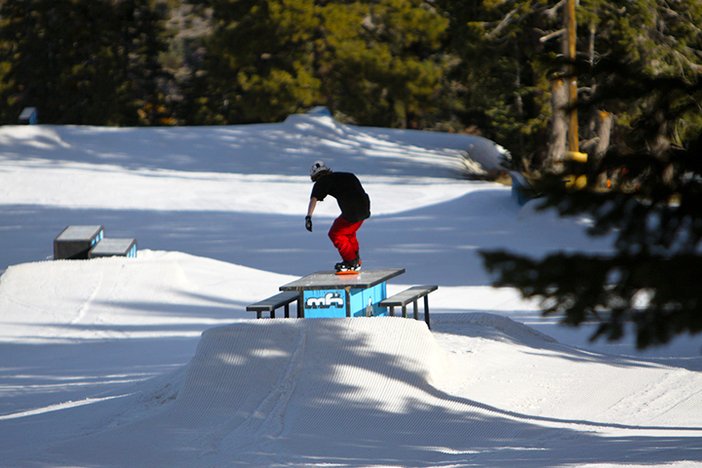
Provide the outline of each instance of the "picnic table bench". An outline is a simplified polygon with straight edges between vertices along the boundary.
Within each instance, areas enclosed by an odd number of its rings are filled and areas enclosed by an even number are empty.
[[[414,318],[417,320],[419,319],[418,315],[417,302],[420,298],[424,297],[424,315],[426,324],[430,329],[430,321],[428,299],[428,294],[438,289],[438,285],[425,285],[423,286],[415,286],[408,289],[383,300],[378,305],[382,307],[389,307],[389,315],[394,317],[394,307],[398,306],[402,306],[402,316],[407,318],[407,304],[413,303]]]
[[[291,302],[299,300],[300,294],[295,291],[285,291],[253,304],[247,306],[246,311],[255,311],[259,320],[262,316],[262,312],[270,312],[270,318],[275,318],[275,310],[284,306],[285,317],[289,319],[289,308]],[[298,303],[298,318],[300,315],[300,309]]]

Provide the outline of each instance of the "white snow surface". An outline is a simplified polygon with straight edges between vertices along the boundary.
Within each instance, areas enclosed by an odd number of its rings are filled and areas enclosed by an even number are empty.
[[[1,467],[589,467],[701,467],[702,459],[702,339],[682,335],[668,346],[637,353],[630,336],[620,343],[588,342],[593,326],[573,329],[559,327],[557,317],[541,318],[538,302],[524,301],[514,289],[494,289],[477,253],[480,249],[505,249],[538,257],[557,251],[610,252],[611,238],[589,238],[585,233],[589,219],[558,218],[553,212],[536,211],[534,201],[521,208],[505,186],[456,178],[466,154],[489,170],[497,152],[490,141],[470,136],[344,126],[323,115],[298,115],[281,124],[147,129],[68,126],[0,126],[0,443]],[[431,294],[432,325],[400,317],[256,320],[244,307],[277,292],[280,286],[339,261],[325,233],[338,210],[332,198],[318,206],[311,235],[303,227],[311,186],[306,168],[320,158],[335,170],[356,172],[372,198],[372,215],[359,232],[365,269],[404,267],[407,272],[388,283],[390,295],[414,284],[439,284],[439,290]],[[106,237],[138,238],[139,257],[52,261],[54,238],[68,225],[104,225]]]

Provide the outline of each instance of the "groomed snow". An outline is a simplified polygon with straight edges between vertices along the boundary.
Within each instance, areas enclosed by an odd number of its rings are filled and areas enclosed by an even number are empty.
[[[629,338],[620,343],[587,342],[591,329],[565,329],[540,316],[537,304],[521,300],[516,290],[492,288],[476,251],[500,248],[540,256],[556,250],[608,252],[609,239],[591,239],[584,234],[588,219],[561,219],[530,204],[519,208],[506,187],[456,178],[466,154],[489,170],[499,155],[490,142],[475,137],[343,126],[324,116],[302,115],[271,125],[142,129],[41,126],[0,126],[0,318],[0,466],[5,467],[588,467],[702,467],[702,342],[699,337],[681,337],[666,347],[636,353]],[[421,321],[398,318],[254,320],[244,307],[276,292],[279,286],[318,270],[328,269],[338,258],[325,233],[337,209],[332,199],[319,206],[312,235],[303,228],[310,188],[307,166],[320,158],[334,169],[357,172],[371,197],[373,215],[359,232],[365,268],[403,267],[408,271],[388,284],[390,294],[420,282],[441,286],[431,297],[432,330]],[[137,237],[140,249],[137,259],[107,258],[82,261],[51,261],[53,240],[67,225],[104,225],[107,237]]]

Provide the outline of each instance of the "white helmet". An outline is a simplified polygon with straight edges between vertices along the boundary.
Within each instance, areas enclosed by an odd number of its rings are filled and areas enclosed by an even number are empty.
[[[315,161],[310,168],[310,177],[314,178],[318,175],[324,172],[328,172],[332,170],[323,163],[325,162],[319,161]]]

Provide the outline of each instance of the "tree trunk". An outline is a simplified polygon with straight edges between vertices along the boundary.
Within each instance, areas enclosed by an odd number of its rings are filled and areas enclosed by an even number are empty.
[[[597,112],[596,113],[596,143],[592,157],[595,167],[599,166],[609,147],[614,118],[611,113],[602,110]],[[597,182],[597,186],[601,188],[609,188],[609,180],[612,175],[602,171],[599,171]]]
[[[546,163],[544,169],[549,172],[553,172],[558,173],[563,172],[566,149],[567,135],[569,123],[568,118],[567,109],[569,97],[568,92],[568,87],[562,77],[557,77],[552,82],[552,90],[551,101],[552,113],[551,132],[549,142],[549,146]]]

